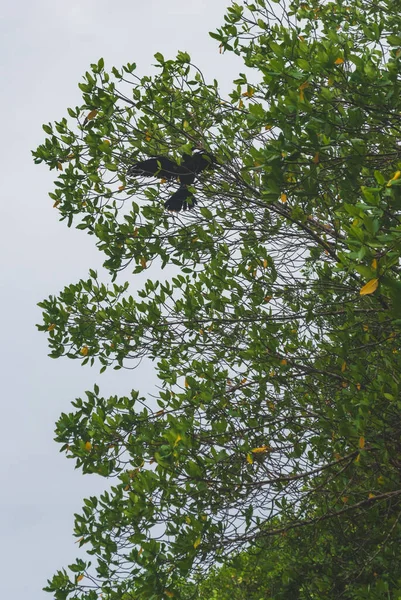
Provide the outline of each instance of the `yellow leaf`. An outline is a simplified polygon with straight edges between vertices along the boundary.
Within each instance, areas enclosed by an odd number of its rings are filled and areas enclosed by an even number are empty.
[[[342,364],[341,368],[341,372],[344,372],[346,369],[346,365],[347,367],[345,360]]]
[[[272,129],[272,125],[267,125],[263,128],[266,130],[268,130]]]
[[[190,128],[189,127],[189,122],[186,120],[184,120],[183,124],[183,128],[186,129]]]
[[[301,42],[302,42],[306,39],[301,35],[299,35],[298,37]]]
[[[381,474],[377,479],[378,483],[381,485],[383,485],[385,481],[384,477]]]
[[[59,161],[57,165],[58,170],[63,170],[63,167],[61,163]]]
[[[199,546],[201,542],[201,538],[200,537],[196,539],[193,545],[195,549]]]
[[[145,269],[147,264],[146,260],[143,256],[142,258],[141,256],[140,263],[143,269]]]
[[[127,485],[124,489],[124,491],[126,491],[130,490],[130,485]]]
[[[377,267],[377,259],[375,259],[377,258],[373,259],[371,265],[372,269],[375,269],[376,271]]]
[[[303,101],[304,101],[304,93],[302,89],[300,91],[300,100]]]
[[[368,498],[370,499],[375,497],[375,494],[371,493],[369,493]]]
[[[355,463],[359,463],[361,455],[359,453],[355,460]]]
[[[170,598],[174,597],[174,593],[170,592],[172,591],[166,590],[164,592],[166,596],[168,596]]]
[[[185,384],[184,382],[185,388],[189,388],[190,386],[189,385],[189,381],[188,383],[187,379],[185,379]]]
[[[246,457],[246,459],[249,464],[253,464],[253,460],[252,455],[248,453]]]
[[[348,382],[344,381],[343,380],[342,384],[341,384],[343,388],[347,388],[348,386]]]
[[[248,90],[242,94],[242,96],[247,97],[252,97],[254,94],[254,89],[250,87],[248,87]]]
[[[162,184],[167,182],[167,179],[163,178],[161,178],[160,180],[160,184],[161,182]]]
[[[379,280],[376,278],[371,280],[361,288],[360,293],[360,295],[366,295],[371,294],[375,292],[378,286]]]
[[[300,90],[303,90],[307,88],[308,86],[309,88],[309,82],[305,81],[307,82],[303,82],[299,87]]]
[[[365,332],[369,331],[369,326],[365,324],[364,326],[363,324],[363,329]]]
[[[284,193],[283,192],[280,196],[280,199],[282,203],[286,203],[287,201],[287,195]]]
[[[359,448],[363,449],[365,446],[365,440],[364,436],[361,436],[359,439]]]
[[[319,152],[316,152],[316,153],[313,159],[312,160],[313,163],[315,164],[319,163]]]
[[[86,115],[85,122],[86,122],[90,120],[94,119],[98,112],[95,108],[94,110],[90,111],[87,116]]]
[[[124,185],[120,186],[118,188],[119,191],[123,191],[124,190],[126,186]]]
[[[254,448],[252,449],[252,453],[264,453],[270,450],[270,447],[266,445],[256,448]]]
[[[287,365],[287,361],[286,359],[282,359],[280,363],[282,365]]]
[[[343,503],[347,503],[348,501],[348,497],[344,496],[342,498]]]
[[[149,141],[153,138],[152,137],[149,131],[147,131],[145,136],[145,140],[148,141]]]
[[[181,439],[182,441],[182,437],[179,433],[176,438],[174,443],[174,447],[178,444]]]
[[[272,296],[266,296],[265,295],[264,300],[266,303],[270,302],[270,301],[272,298]]]
[[[344,59],[340,57],[338,58],[334,61],[334,64],[339,65],[344,63]]]
[[[361,389],[361,385],[362,384],[358,383],[356,385],[357,390],[359,391]]]
[[[87,441],[85,444],[85,448],[88,452],[92,449],[92,445],[91,442]]]
[[[87,355],[89,351],[88,347],[87,346],[83,346],[80,351],[80,352],[83,356],[87,356]]]
[[[239,110],[240,109],[244,107],[244,104],[242,100],[241,99],[238,105]]]
[[[83,541],[84,537],[80,537],[75,543],[79,543]]]
[[[56,326],[55,324],[50,324],[47,330],[50,331],[54,330]]]
[[[186,515],[185,520],[188,525],[191,524],[191,519],[188,515],[187,517]]]
[[[240,383],[241,384],[245,384],[247,382],[247,378],[243,378]]]
[[[77,582],[81,581],[84,577],[83,573],[82,575],[81,573],[77,578]]]
[[[263,262],[263,267],[266,268],[267,268],[268,264],[268,260],[266,259],[264,259]]]

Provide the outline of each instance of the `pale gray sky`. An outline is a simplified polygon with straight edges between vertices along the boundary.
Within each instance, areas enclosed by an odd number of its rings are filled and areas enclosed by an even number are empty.
[[[140,376],[137,372],[112,372],[99,376],[97,369],[83,368],[76,361],[48,359],[46,335],[36,332],[35,324],[41,320],[36,303],[50,294],[56,294],[65,285],[86,277],[90,267],[99,269],[102,258],[94,246],[92,238],[59,222],[49,197],[55,173],[33,164],[30,153],[44,138],[41,124],[66,116],[66,107],[81,104],[77,85],[90,63],[104,57],[107,68],[133,62],[138,63],[138,72],[145,74],[150,71],[154,53],[161,52],[167,57],[174,57],[178,49],[186,50],[208,79],[217,78],[226,92],[242,65],[231,55],[219,55],[217,44],[207,33],[221,25],[228,0],[118,0],[114,3],[103,0],[73,0],[63,3],[46,0],[3,1],[0,11],[1,79],[1,109],[2,121],[0,149],[3,180],[0,206],[2,229],[0,241],[1,322],[1,417],[2,433],[0,439],[0,597],[15,600],[44,600],[52,596],[40,590],[56,570],[73,562],[78,552],[72,534],[74,512],[80,512],[83,498],[98,492],[107,485],[106,481],[74,471],[72,461],[66,460],[53,440],[54,424],[61,412],[70,411],[70,402],[98,383],[103,395],[127,393],[133,386],[145,393],[153,387],[152,371]]]

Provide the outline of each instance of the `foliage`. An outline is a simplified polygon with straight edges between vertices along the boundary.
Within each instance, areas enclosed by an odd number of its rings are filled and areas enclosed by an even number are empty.
[[[67,356],[104,369],[138,365],[144,356],[153,360],[161,388],[155,399],[143,399],[138,390],[123,398],[102,398],[98,387],[73,403],[74,413],[60,415],[55,439],[83,471],[115,478],[115,485],[101,497],[86,500],[82,515],[76,516],[75,534],[95,558],[94,565],[81,560],[55,576],[47,588],[56,598],[109,599],[188,597],[193,583],[215,564],[226,563],[199,588],[204,598],[213,598],[214,577],[221,586],[242,569],[253,586],[246,597],[286,597],[375,598],[400,597],[399,543],[400,539],[400,359],[401,145],[401,27],[395,0],[275,3],[261,0],[229,6],[223,27],[213,35],[222,50],[241,55],[248,73],[239,75],[229,99],[221,99],[217,82],[208,83],[183,51],[173,61],[156,54],[158,74],[140,78],[133,63],[107,74],[102,59],[84,76],[82,106],[67,110],[73,121],[44,125],[48,139],[34,152],[35,161],[60,171],[51,197],[63,220],[94,236],[113,282],[107,287],[95,273],[41,303],[44,313],[40,330],[48,332],[52,357]],[[168,155],[175,160],[200,147],[216,156],[217,168],[203,172],[194,188],[199,207],[185,216],[164,212],[163,202],[175,184],[127,177],[127,169],[139,156]],[[119,274],[124,270],[153,272],[142,289],[131,293]],[[248,568],[257,554],[267,581]],[[156,280],[158,271],[168,265],[165,281]]]

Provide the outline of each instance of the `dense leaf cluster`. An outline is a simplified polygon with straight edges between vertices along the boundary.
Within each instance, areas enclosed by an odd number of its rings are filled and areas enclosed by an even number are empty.
[[[107,287],[95,273],[42,302],[43,322],[38,328],[48,332],[52,357],[67,356],[104,369],[136,366],[143,357],[153,359],[160,387],[155,398],[145,399],[135,390],[126,397],[102,398],[98,387],[73,403],[74,411],[59,417],[56,440],[83,471],[115,478],[113,488],[99,498],[86,499],[83,514],[76,517],[75,534],[95,558],[93,566],[81,560],[53,578],[48,587],[57,599],[95,600],[101,591],[107,599],[212,598],[398,598],[401,594],[400,544],[401,488],[400,351],[401,299],[401,26],[394,0],[272,3],[259,0],[229,6],[223,27],[213,35],[222,49],[242,56],[248,75],[240,74],[228,100],[220,97],[217,82],[207,83],[184,52],[173,61],[156,54],[159,71],[154,77],[138,77],[134,63],[107,74],[102,58],[83,79],[83,106],[68,110],[71,119],[43,126],[49,138],[34,152],[35,160],[59,171],[51,197],[62,219],[93,236],[113,280]],[[176,182],[127,175],[143,156],[169,156],[175,161],[200,150],[215,156],[216,168],[203,171],[191,187],[199,203],[191,213],[166,213],[163,204]],[[151,276],[141,290],[130,291],[119,272],[130,269],[134,275],[148,269]],[[197,585],[207,571],[210,579]],[[210,571],[217,562],[226,566]]]

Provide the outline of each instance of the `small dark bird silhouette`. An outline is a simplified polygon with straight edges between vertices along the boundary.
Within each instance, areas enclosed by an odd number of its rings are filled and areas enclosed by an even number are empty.
[[[178,212],[182,210],[191,210],[197,203],[196,199],[192,192],[188,189],[186,185],[181,185],[179,189],[164,203],[164,207],[168,210]]]
[[[182,157],[182,161],[179,165],[168,157],[162,156],[158,156],[137,162],[128,168],[127,175],[132,176],[158,177],[169,180],[179,179],[181,186],[164,204],[165,208],[169,210],[176,211],[192,209],[197,203],[193,193],[188,190],[188,187],[194,183],[196,177],[204,170],[213,168],[216,163],[214,156],[205,151],[201,150],[192,155],[184,153]]]

